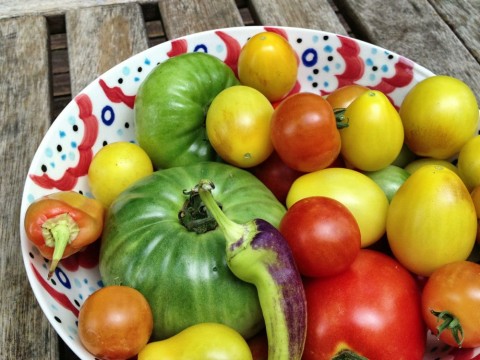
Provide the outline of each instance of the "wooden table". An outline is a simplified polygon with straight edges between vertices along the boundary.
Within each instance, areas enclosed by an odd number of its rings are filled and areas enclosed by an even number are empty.
[[[99,75],[126,58],[156,44],[191,33],[214,28],[263,24],[312,28],[348,35],[376,44],[405,56],[439,74],[449,74],[465,81],[480,97],[480,0],[418,0],[414,1],[354,0],[169,0],[152,1],[114,0],[97,1],[93,0],[1,0],[0,5],[0,121],[1,136],[0,149],[3,173],[0,179],[0,192],[2,208],[0,235],[2,249],[0,273],[2,296],[0,304],[0,330],[1,334],[0,359],[77,359],[61,342],[43,314],[34,297],[27,279],[20,251],[19,220],[21,195],[28,167],[38,145],[54,119],[75,94]]]

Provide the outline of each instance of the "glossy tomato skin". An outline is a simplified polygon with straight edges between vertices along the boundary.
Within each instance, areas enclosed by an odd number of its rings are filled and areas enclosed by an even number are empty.
[[[474,246],[477,230],[477,218],[473,202],[470,194],[460,178],[452,171],[440,165],[424,165],[412,174],[397,191],[390,204],[387,216],[386,229],[388,241],[393,253],[398,261],[411,271],[422,276],[429,276],[434,270],[447,263],[468,258]]]
[[[477,234],[476,239],[478,244],[479,243],[480,245],[480,186],[476,186],[471,193],[472,198],[475,208],[477,216]]]
[[[413,152],[420,156],[442,159],[447,159],[457,154],[465,143],[474,136],[478,123],[478,105],[473,91],[461,80],[445,75],[436,75],[425,79],[416,84],[406,95],[400,107],[399,111],[404,127],[406,143]]]
[[[421,313],[420,290],[410,273],[391,257],[373,250],[362,249],[349,269],[336,276],[323,278],[313,278],[304,281],[307,300],[308,326],[303,360],[329,360],[341,350],[348,349],[369,359],[384,360],[422,360],[425,350],[426,332]]]
[[[294,181],[296,179],[303,174],[303,173],[289,167],[283,162],[274,150],[271,155],[262,163],[254,167],[250,168],[250,171],[267,186],[281,203],[285,205],[286,198],[291,185]]]
[[[81,307],[79,312],[78,327],[79,337],[82,343],[89,352],[101,359],[127,359],[136,355],[147,343],[153,330],[153,315],[148,302],[140,292],[130,287],[114,285],[101,288],[88,297]]]
[[[346,168],[328,168],[305,174],[296,179],[292,185],[287,196],[286,203],[288,208],[301,199],[312,196],[325,196],[338,200],[350,210],[355,217],[360,228],[362,247],[366,247],[371,245],[380,239],[385,234],[385,226],[389,204],[388,199],[381,187],[366,175],[358,171]]]
[[[286,98],[275,108],[271,122],[271,136],[274,147],[281,159],[290,167],[302,172],[309,172],[322,169],[330,165],[337,157],[340,152],[340,135],[337,129],[333,110],[327,101],[320,96],[312,93],[297,93]]]
[[[274,32],[265,31],[252,36],[242,48],[238,60],[238,76],[242,84],[253,87],[263,93],[272,102],[277,101],[283,98],[291,91],[295,84],[297,79],[298,66],[297,55],[287,40],[282,36]]]
[[[356,98],[368,90],[370,89],[362,85],[354,84],[349,84],[336,89],[326,97],[327,102],[329,102],[333,109],[344,109],[348,107]]]
[[[251,87],[240,85],[236,85],[223,90],[215,97],[209,107],[206,117],[206,129],[208,140],[220,157],[230,164],[243,168],[252,167],[266,160],[273,150],[273,146],[270,137],[270,124],[273,107],[267,98],[259,91]]]
[[[341,153],[344,159],[354,167],[364,171],[374,171],[379,170],[391,164],[397,157],[402,149],[404,138],[404,132],[401,119],[397,111],[390,101],[382,92],[374,90],[368,90],[354,100],[347,108],[344,115],[348,126],[340,129],[341,141]]]
[[[459,321],[463,329],[463,341],[460,346],[464,348],[480,347],[480,295],[480,265],[469,261],[459,261],[447,264],[439,268],[432,273],[425,285],[422,294],[422,308],[423,316],[428,327],[434,334],[438,335],[437,327],[443,322],[431,313],[431,310],[442,312],[447,311],[456,317]],[[438,337],[445,343],[455,347],[459,347],[452,335],[448,329],[442,332]]]
[[[315,196],[302,199],[289,208],[280,223],[279,230],[290,245],[296,263],[301,274],[308,277],[332,276],[340,273],[348,268],[359,253],[361,246],[361,235],[359,227],[353,215],[346,206],[334,199],[320,196]]]

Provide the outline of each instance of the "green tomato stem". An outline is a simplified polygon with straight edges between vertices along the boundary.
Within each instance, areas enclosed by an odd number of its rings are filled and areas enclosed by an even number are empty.
[[[438,334],[436,335],[439,336],[445,330],[449,330],[458,346],[461,347],[463,342],[464,336],[463,329],[458,318],[450,312],[446,311],[439,311],[431,310],[430,312],[437,318],[437,322],[441,322],[437,327]]]
[[[332,360],[368,360],[368,358],[362,356],[348,349],[345,349],[334,355],[336,356],[332,357]]]
[[[345,128],[349,126],[349,123],[348,118],[345,117],[346,108],[338,108],[334,109],[334,114],[335,116],[337,129],[341,129]]]

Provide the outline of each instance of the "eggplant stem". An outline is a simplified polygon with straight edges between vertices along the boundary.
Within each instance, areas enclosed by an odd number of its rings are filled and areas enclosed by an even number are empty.
[[[449,330],[453,337],[459,348],[461,348],[464,338],[464,334],[463,329],[459,320],[455,315],[447,311],[440,311],[430,310],[431,313],[437,318],[437,322],[442,322],[436,327],[438,334],[437,332],[437,337],[439,337],[441,333],[445,330]]]

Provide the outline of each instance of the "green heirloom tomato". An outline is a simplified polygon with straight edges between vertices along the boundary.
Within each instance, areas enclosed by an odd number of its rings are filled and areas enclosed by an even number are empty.
[[[390,202],[395,194],[399,188],[411,174],[408,171],[400,167],[394,165],[390,165],[380,170],[369,172],[365,172],[363,173],[373,180],[384,192]]]
[[[227,265],[225,255],[226,242],[222,232],[211,218],[206,217],[205,208],[198,197],[192,197],[191,203],[185,204],[189,197],[188,192],[202,179],[209,179],[216,185],[213,194],[227,216],[238,223],[243,223],[255,218],[262,218],[278,227],[286,209],[261,182],[247,171],[225,164],[213,162],[204,162],[193,165],[160,170],[138,182],[117,197],[109,209],[102,238],[100,258],[100,271],[103,283],[128,285],[140,291],[147,299],[151,306],[154,318],[153,338],[158,340],[170,337],[191,325],[203,322],[218,322],[231,327],[247,338],[257,333],[263,326],[263,318],[255,286],[241,281],[232,274]]]
[[[140,145],[150,157],[156,169],[187,165],[201,161],[209,161],[218,159],[216,153],[206,138],[205,121],[208,108],[214,97],[224,89],[239,83],[234,73],[228,66],[216,57],[203,53],[188,53],[168,59],[153,70],[142,83],[138,91],[135,102],[135,121],[136,137]]]

